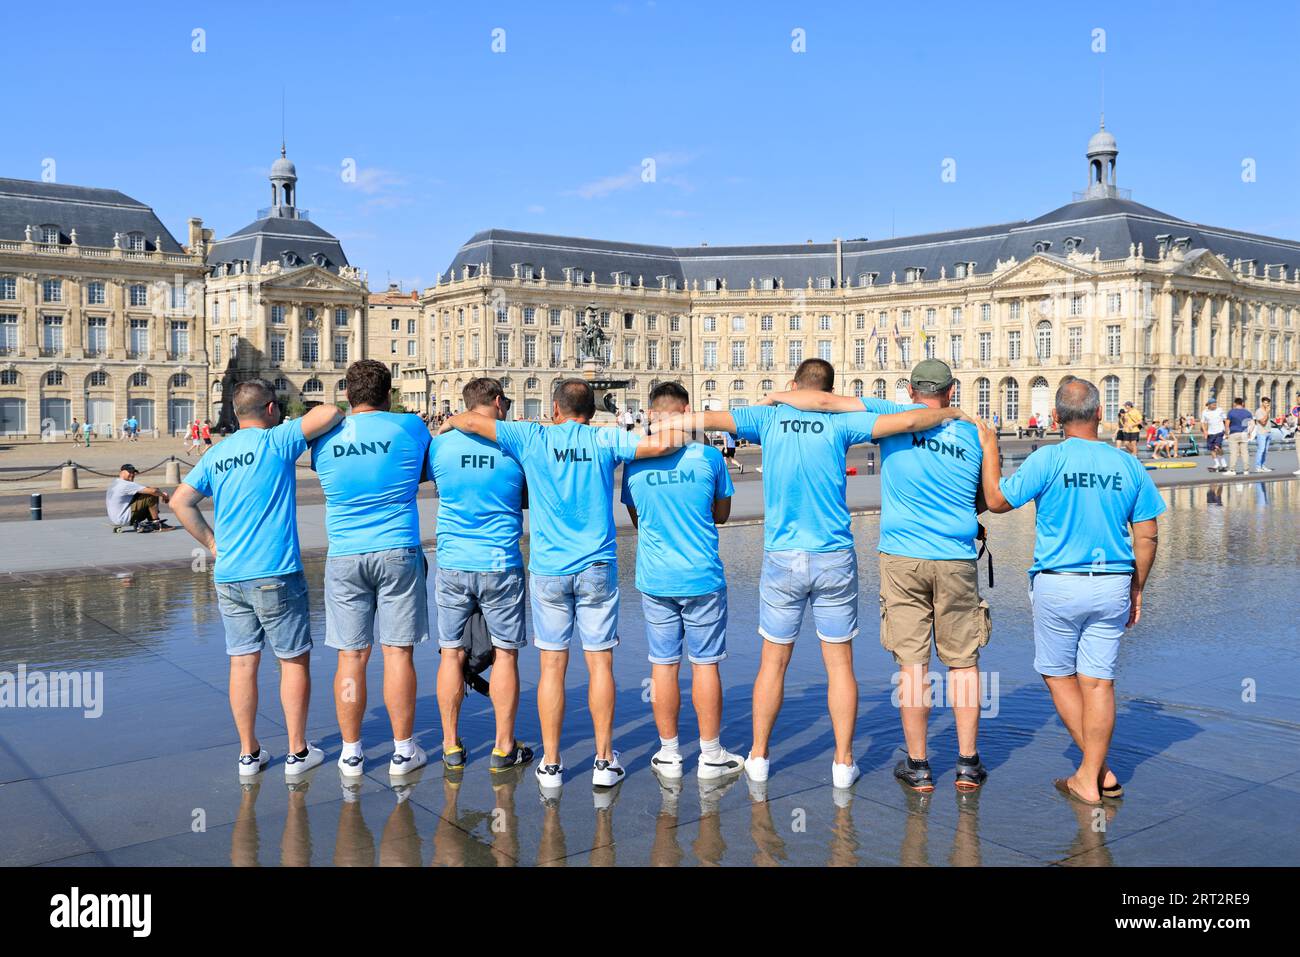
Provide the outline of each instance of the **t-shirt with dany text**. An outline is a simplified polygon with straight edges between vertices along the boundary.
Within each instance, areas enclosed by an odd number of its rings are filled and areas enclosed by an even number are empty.
[[[764,510],[764,549],[769,551],[796,550],[811,552],[830,552],[854,547],[846,498],[846,451],[851,445],[870,441],[877,415],[867,412],[842,413],[804,412],[787,405],[742,407],[731,410],[739,438],[762,445]]]
[[[971,423],[953,419],[924,432],[896,434],[877,440],[881,450],[881,481],[882,497],[879,550],[885,554],[929,560],[974,560],[978,554],[975,542],[979,527],[974,506],[980,483],[982,451],[977,430]],[[863,398],[864,407],[875,414],[891,414],[926,408],[920,404],[903,404],[881,399]]]
[[[522,500],[525,487],[524,473],[518,462],[503,453],[499,446],[479,436],[452,430],[433,438],[428,450],[428,475],[436,483],[439,499],[437,522],[437,558],[439,567],[478,572],[494,572],[521,567]]]
[[[638,540],[636,566],[636,587],[643,593],[659,596],[697,596],[725,588],[724,568],[719,553],[719,538],[713,515],[713,503],[733,496],[734,488],[723,456],[714,446],[692,443],[665,456],[635,460],[624,467],[621,494],[621,503],[635,507],[638,517]]]
[[[213,579],[218,582],[231,582],[287,575],[302,570],[296,520],[296,486],[295,461],[307,448],[300,418],[268,429],[243,427],[198,460],[184,482],[214,501],[217,556]]]
[[[570,420],[558,425],[545,426],[535,422],[497,422],[497,445],[524,468],[530,495],[530,572],[546,576],[573,575],[598,562],[615,563],[617,549],[612,508],[614,473],[619,464],[634,460],[640,438],[636,433],[613,427],[595,427]]]
[[[337,426],[310,442],[312,467],[317,473],[326,499],[326,525],[330,556],[352,555],[394,549],[419,547],[421,535],[416,497],[425,468],[425,458],[430,439],[428,428],[415,414],[370,411],[348,414]]]
[[[1107,443],[1072,437],[1032,452],[1012,475],[1001,480],[1000,487],[1009,504],[1018,508],[1033,498],[1036,503],[1036,537],[1031,575],[1044,570],[1128,572],[1135,568],[1129,524],[1157,518],[1167,507],[1145,467],[1128,453]]]

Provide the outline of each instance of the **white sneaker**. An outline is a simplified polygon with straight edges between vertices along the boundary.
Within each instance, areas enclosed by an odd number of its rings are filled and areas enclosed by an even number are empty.
[[[832,763],[832,779],[833,787],[837,789],[849,789],[860,776],[860,771],[855,762],[848,765]]]
[[[268,765],[271,759],[271,755],[265,746],[261,746],[256,757],[250,754],[242,754],[238,761],[238,772],[241,777],[249,777],[257,774]]]
[[[292,753],[287,753],[285,761],[285,773],[287,777],[294,777],[305,773],[321,764],[325,758],[323,750],[307,742],[307,754],[304,758]]]
[[[661,749],[651,759],[652,769],[658,772],[663,777],[667,779],[680,779],[683,775],[684,760],[679,752],[667,754]]]
[[[337,762],[338,767],[341,775],[345,777],[360,777],[364,772],[364,755],[360,754],[354,757],[346,758],[341,754]]]
[[[389,771],[390,776],[401,776],[412,772],[424,766],[427,762],[427,755],[421,747],[415,745],[411,756],[403,756],[395,752],[390,760]]]
[[[700,780],[709,780],[723,777],[737,773],[743,770],[746,764],[745,759],[724,749],[719,755],[713,758],[707,758],[701,753],[697,765],[697,775]]]
[[[1294,472],[1292,473],[1295,475],[1300,476],[1300,469],[1298,469]]]
[[[602,787],[612,787],[622,780],[625,775],[625,771],[619,762],[620,753],[616,749],[612,754],[612,759],[606,760],[597,758],[593,764],[592,780],[593,786]]]
[[[769,776],[769,767],[770,763],[768,758],[756,757],[751,754],[744,759],[744,766],[746,773],[750,780],[761,783],[767,781]]]
[[[535,768],[535,773],[541,788],[547,790],[557,789],[562,786],[564,767],[562,763],[548,764],[538,762]]]
[[[1261,467],[1255,467],[1252,471],[1255,473],[1262,473],[1267,472],[1272,470]]]

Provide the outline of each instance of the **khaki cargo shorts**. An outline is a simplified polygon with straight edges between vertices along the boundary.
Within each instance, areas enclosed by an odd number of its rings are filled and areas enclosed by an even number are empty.
[[[977,565],[974,560],[930,560],[910,558],[880,553],[880,572],[881,642],[899,665],[930,664],[932,633],[939,660],[951,669],[977,665],[980,648],[987,644],[991,634],[990,606],[979,595]]]

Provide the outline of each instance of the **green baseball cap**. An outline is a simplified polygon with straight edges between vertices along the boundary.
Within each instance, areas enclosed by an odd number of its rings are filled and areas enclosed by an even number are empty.
[[[953,380],[951,369],[948,364],[938,359],[932,358],[921,361],[912,371],[910,381],[914,387],[922,383],[932,383],[940,389],[946,388]]]

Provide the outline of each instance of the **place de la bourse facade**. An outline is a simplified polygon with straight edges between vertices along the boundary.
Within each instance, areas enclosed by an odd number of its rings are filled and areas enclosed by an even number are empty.
[[[348,362],[365,355],[389,363],[404,405],[419,411],[456,411],[464,383],[479,374],[501,377],[519,418],[546,418],[553,382],[578,373],[577,328],[594,313],[606,334],[604,377],[628,382],[621,398],[636,409],[660,380],[682,380],[698,408],[736,408],[783,387],[800,360],[818,355],[834,364],[839,392],[896,398],[912,364],[932,354],[954,366],[962,406],[1010,425],[1047,412],[1056,386],[1067,374],[1088,377],[1101,387],[1107,421],[1130,398],[1150,415],[1169,416],[1197,411],[1209,396],[1272,397],[1276,407],[1292,406],[1299,387],[1300,243],[1191,223],[1134,202],[1115,183],[1116,140],[1102,128],[1088,142],[1088,187],[1065,206],[1032,220],[912,237],[753,247],[666,247],[488,229],[469,239],[434,285],[418,293],[370,293],[364,273],[349,264],[339,242],[296,207],[296,170],[283,154],[271,168],[272,205],[246,227],[219,241],[191,219],[187,246],[179,246],[148,208],[114,191],[0,180],[0,433],[59,431],[73,416],[102,430],[132,413],[160,431],[180,431],[194,415],[230,425],[229,394],[235,382],[258,375],[272,381],[285,406],[344,401],[341,378]]]

